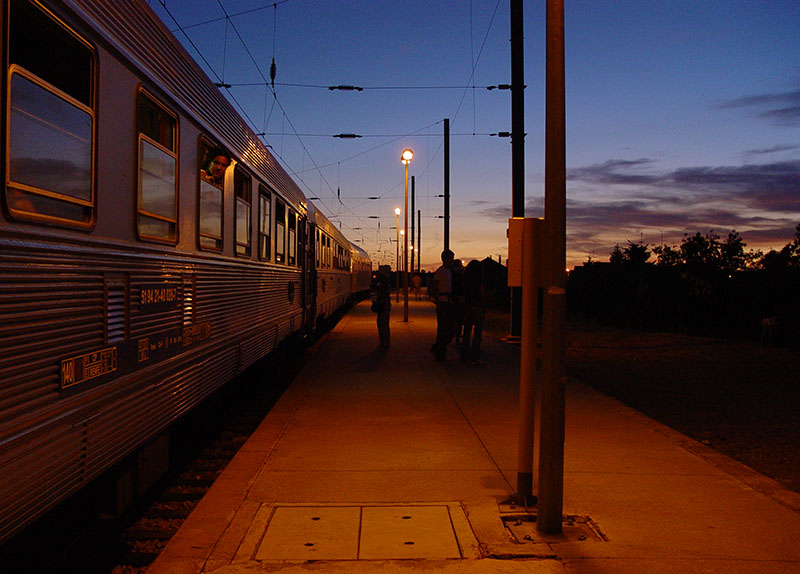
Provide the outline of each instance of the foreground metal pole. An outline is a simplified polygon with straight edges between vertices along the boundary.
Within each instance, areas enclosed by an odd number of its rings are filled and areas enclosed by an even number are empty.
[[[511,71],[511,122],[512,132],[511,137],[512,159],[512,217],[520,218],[525,216],[525,137],[524,114],[524,43],[523,0],[510,0]],[[522,321],[522,293],[519,287],[510,287],[510,328],[509,341],[517,341],[521,337]]]
[[[421,210],[417,210],[417,250],[416,248],[417,256],[417,272],[421,272]]]
[[[522,218],[523,231],[522,236],[522,259],[521,263],[522,285],[520,289],[522,295],[521,334],[519,433],[518,452],[517,496],[519,503],[526,507],[535,506],[537,499],[533,494],[533,478],[535,419],[535,400],[537,383],[538,339],[538,311],[539,287],[542,283],[542,256],[544,233],[544,220],[535,218]]]
[[[450,122],[449,118],[444,118],[444,177],[444,242],[444,249],[450,249],[450,158]]]
[[[546,534],[557,534],[562,532],[565,404],[564,350],[564,334],[566,311],[566,182],[564,4],[564,0],[547,0],[546,49],[546,98],[545,219],[548,259],[544,301],[544,319],[542,361],[542,387],[539,461],[537,530]]]

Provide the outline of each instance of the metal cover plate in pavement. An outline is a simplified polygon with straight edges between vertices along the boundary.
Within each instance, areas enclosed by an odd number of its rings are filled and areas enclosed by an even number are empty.
[[[358,555],[360,512],[360,507],[276,507],[255,557],[258,560],[337,560],[356,559]]]
[[[360,551],[360,559],[408,559],[412,558],[433,559],[462,558],[454,531],[448,506],[397,506],[371,507],[367,506],[362,508],[362,527]]]
[[[281,506],[275,507],[255,556],[259,561],[284,560],[347,560],[436,559],[461,558],[462,554],[455,533],[448,505],[439,505],[366,506]]]

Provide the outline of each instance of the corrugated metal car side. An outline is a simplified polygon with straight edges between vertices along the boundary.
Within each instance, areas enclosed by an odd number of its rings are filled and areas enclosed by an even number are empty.
[[[85,455],[85,431],[82,426],[73,424],[69,421],[61,421],[60,425],[51,425],[47,428],[20,438],[13,443],[5,445],[0,453],[3,462],[0,477],[0,540],[56,504],[68,493],[75,491],[82,484]]]
[[[145,443],[202,401],[207,391],[203,379],[204,373],[201,364],[194,364],[188,368],[169,376],[158,385],[141,386],[136,391],[125,395],[123,399],[104,405],[87,424],[87,477],[94,477]],[[217,381],[218,386],[226,381]]]
[[[103,274],[81,270],[77,262],[54,258],[44,264],[38,257],[27,258],[0,252],[0,366],[0,421],[6,421],[11,417],[56,400],[60,373],[54,357],[63,357],[103,344],[104,310]]]
[[[299,301],[288,302],[286,283],[299,277],[297,269],[180,255],[171,262],[156,254],[148,256],[140,251],[120,251],[99,245],[80,254],[65,247],[38,243],[31,247],[14,244],[15,256],[0,250],[3,271],[0,291],[0,374],[6,375],[0,380],[0,466],[4,469],[0,481],[0,539],[51,506],[138,447],[196,405],[258,357],[252,350],[244,358],[240,346],[269,350],[299,327],[302,310]],[[110,328],[117,338],[128,331],[133,338],[180,326],[187,316],[210,323],[210,339],[177,356],[151,365],[115,381],[59,392],[60,360],[104,347],[103,329]],[[138,309],[140,285],[162,281],[190,287],[193,309],[188,315],[184,304],[166,311],[149,314]],[[30,324],[39,301],[46,319]],[[113,308],[116,318],[109,324],[103,315],[105,308]],[[196,269],[188,281],[186,269]]]

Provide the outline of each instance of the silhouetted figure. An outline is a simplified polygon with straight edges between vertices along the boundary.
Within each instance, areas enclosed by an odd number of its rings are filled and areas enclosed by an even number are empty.
[[[420,300],[421,289],[422,279],[419,273],[415,273],[412,278],[412,288],[415,296],[415,300]]]
[[[389,325],[391,305],[391,268],[387,265],[381,265],[378,270],[372,282],[372,288],[375,293],[373,304],[377,307],[377,327],[379,338],[379,347],[383,349],[390,349],[390,329]]]
[[[455,343],[456,347],[460,344],[464,321],[463,317],[464,313],[464,300],[463,277],[464,268],[460,259],[454,259],[451,269],[452,275],[452,295],[451,299],[453,303],[454,329]]]
[[[463,291],[464,295],[463,318],[463,332],[461,346],[461,361],[480,365],[480,347],[485,315],[485,294],[483,268],[479,261],[473,259],[467,266],[463,273]]]
[[[447,347],[453,336],[454,330],[454,313],[452,297],[452,273],[451,269],[454,258],[452,250],[446,249],[441,253],[442,264],[435,272],[433,277],[432,296],[436,305],[437,321],[437,334],[435,343],[431,348],[436,360],[440,361],[445,359]]]

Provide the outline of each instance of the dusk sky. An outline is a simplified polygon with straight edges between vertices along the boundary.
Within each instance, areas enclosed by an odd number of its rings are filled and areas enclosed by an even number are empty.
[[[511,213],[511,147],[509,138],[490,135],[511,130],[510,91],[486,88],[510,83],[509,0],[283,0],[276,3],[252,0],[150,0],[150,5],[214,81],[231,85],[223,90],[310,198],[378,263],[395,263],[395,206],[403,207],[403,170],[399,153],[408,146],[416,152],[408,174],[416,179],[417,208],[422,212],[422,267],[436,266],[443,243],[443,118],[451,119],[451,249],[463,260],[507,255],[506,227]],[[571,267],[591,259],[605,261],[616,243],[680,244],[684,234],[739,231],[749,249],[779,249],[792,240],[800,209],[800,0],[565,0],[567,120],[567,264]],[[543,217],[544,133],[545,0],[526,1],[524,7],[525,49],[526,217]],[[277,69],[273,96],[268,72],[274,56]],[[332,85],[360,86],[363,91],[330,91]],[[357,139],[333,138],[342,133],[362,135]]]

